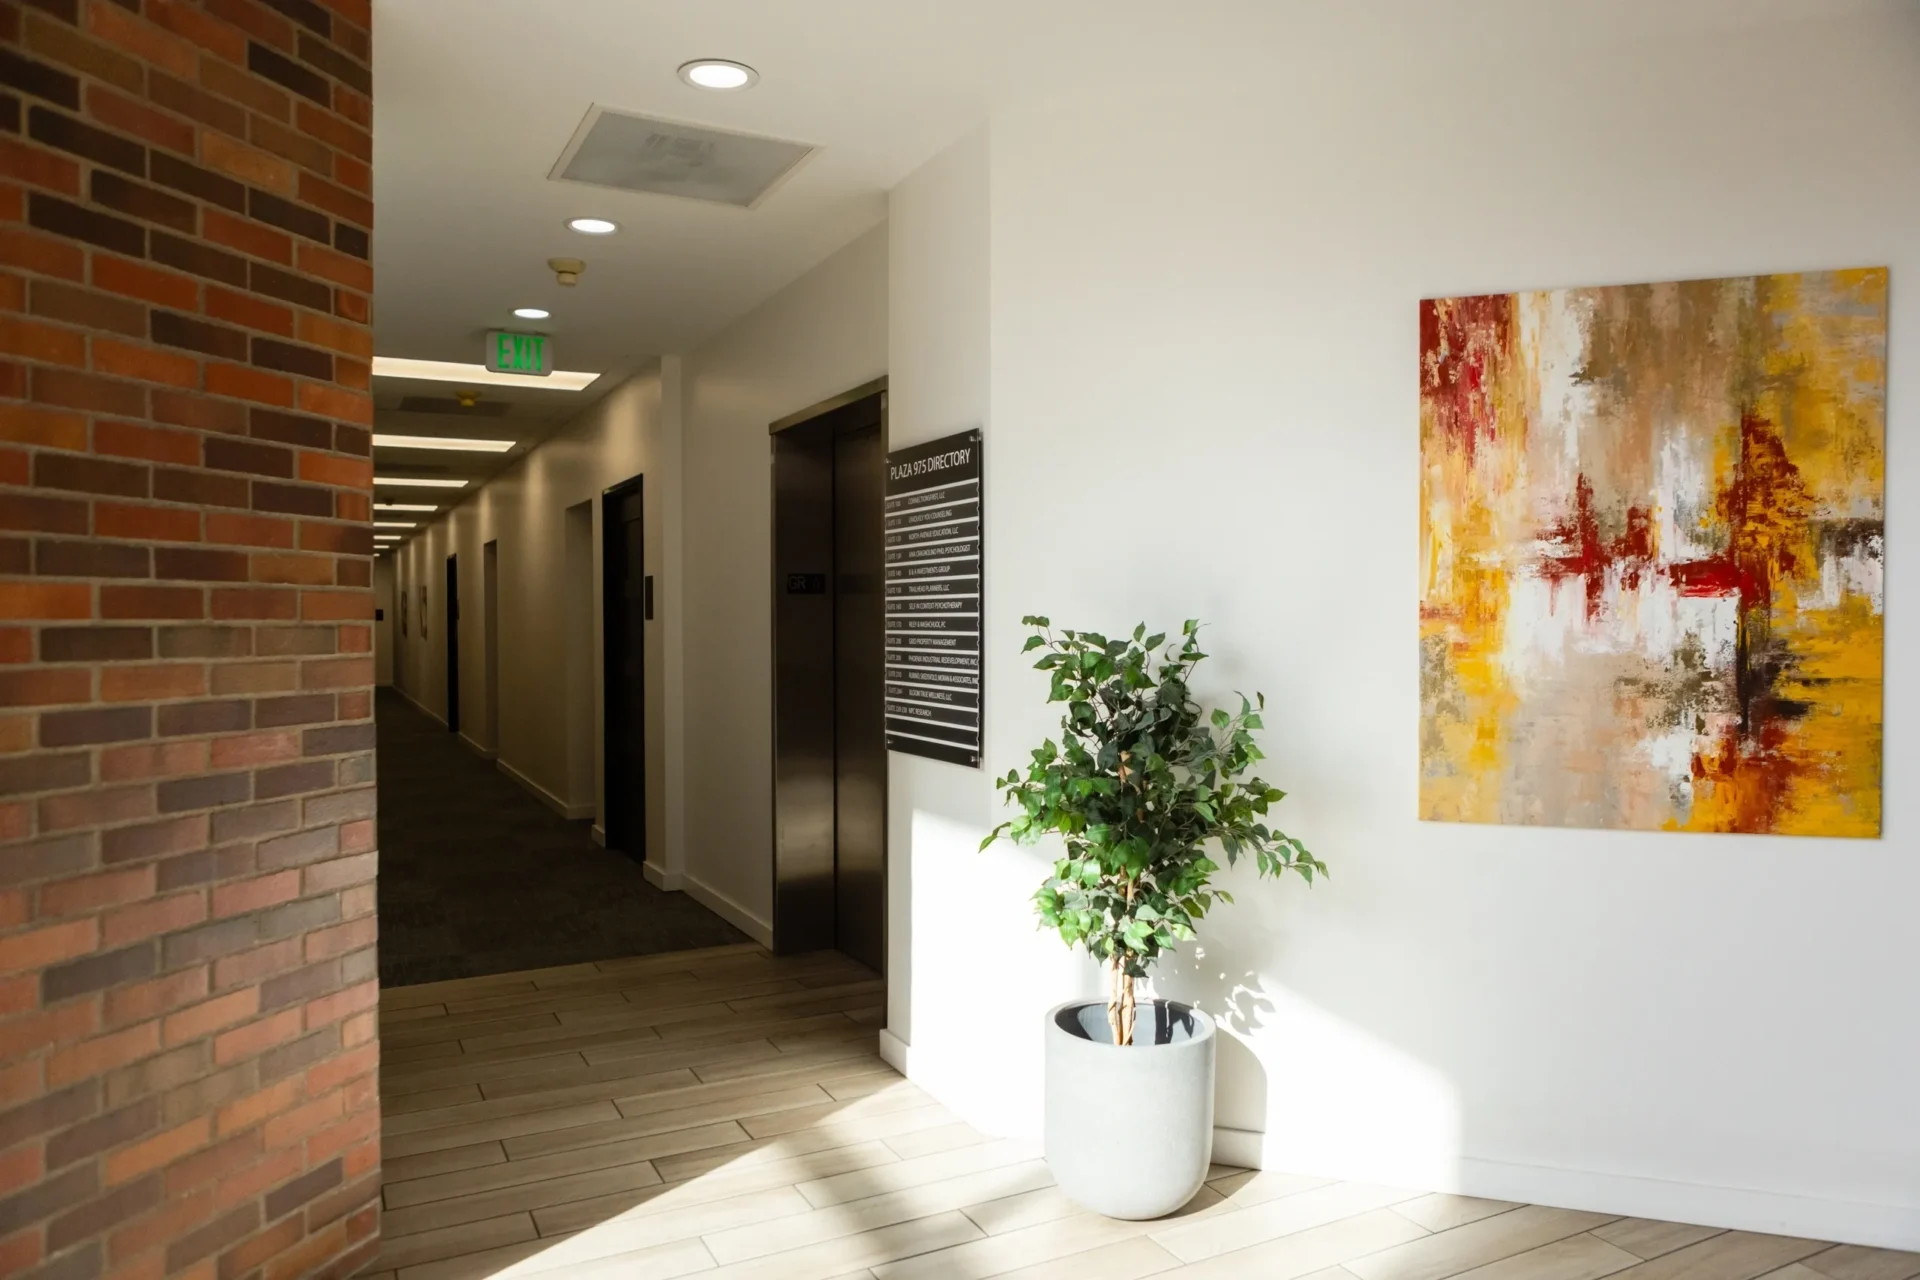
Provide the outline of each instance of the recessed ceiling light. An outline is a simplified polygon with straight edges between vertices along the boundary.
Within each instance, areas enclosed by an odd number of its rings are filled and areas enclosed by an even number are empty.
[[[493,372],[483,365],[374,356],[372,373],[375,377],[402,378],[484,385],[509,386],[538,390],[579,391],[592,384],[601,375],[590,372],[556,371],[544,377]]]
[[[407,521],[375,521],[375,528],[386,528],[409,529],[417,527],[415,522]]]
[[[402,503],[374,503],[374,511],[395,511],[430,512],[438,509],[436,505],[432,504]]]
[[[423,478],[409,477],[375,476],[373,483],[377,486],[402,486],[457,489],[465,487],[468,482],[462,479]]]
[[[375,447],[468,452],[499,453],[511,450],[516,442],[511,440],[500,440],[384,434],[376,433],[372,438]]]
[[[582,217],[569,220],[568,227],[577,232],[589,235],[608,235],[618,230],[617,224],[609,220],[590,217]]]
[[[550,311],[534,307],[515,308],[513,313],[517,318],[533,320],[542,320],[550,317]]]
[[[687,83],[698,88],[723,91],[747,88],[756,83],[759,77],[754,69],[742,63],[723,59],[699,59],[683,64],[678,70],[680,77]]]

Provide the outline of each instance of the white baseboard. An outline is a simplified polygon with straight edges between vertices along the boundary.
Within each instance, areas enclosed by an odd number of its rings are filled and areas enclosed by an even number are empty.
[[[1556,1207],[1910,1251],[1920,1249],[1920,1216],[1911,1208],[1639,1177],[1570,1170],[1462,1157],[1453,1178],[1432,1190]],[[1216,1126],[1213,1159],[1218,1164],[1257,1169],[1267,1168],[1264,1133]],[[887,1033],[881,1032],[881,1055],[890,1062]],[[901,1063],[895,1066],[905,1074],[905,1045],[900,1045]],[[1328,1171],[1303,1169],[1286,1171],[1319,1174]]]
[[[555,795],[505,760],[495,757],[496,769],[531,793],[564,819],[575,820],[594,817],[594,807],[590,804],[573,806]],[[599,837],[599,828],[595,826],[596,842],[604,845],[604,840]]]
[[[1544,1205],[1903,1250],[1920,1250],[1920,1214],[1910,1207],[1827,1199],[1775,1192],[1517,1164],[1464,1157],[1459,1160],[1458,1187],[1442,1188],[1480,1197],[1521,1200]]]
[[[463,730],[456,733],[463,744],[482,759],[489,760],[496,760],[496,752],[494,748],[483,745]]]
[[[881,1029],[878,1034],[878,1052],[882,1059],[904,1077],[910,1078],[910,1046],[886,1029]]]
[[[590,832],[590,837],[593,843],[602,848],[607,847],[607,841],[605,829],[597,820],[592,826]]]
[[[682,873],[681,888],[687,895],[727,921],[764,947],[771,949],[773,942],[772,927],[726,895],[708,886],[691,875]]]
[[[684,874],[664,871],[656,862],[647,861],[642,864],[643,876],[652,884],[663,891],[671,892],[684,890]]]
[[[769,924],[726,895],[683,872],[669,872],[650,860],[642,863],[643,874],[649,883],[666,892],[684,892],[694,900],[721,917],[764,947],[772,947],[772,932]],[[604,834],[596,824],[595,839],[604,845]]]
[[[415,709],[443,727],[447,724],[445,717],[436,712],[415,698],[398,684],[391,686],[394,692]]]
[[[1213,1133],[1213,1163],[1249,1169],[1265,1168],[1264,1153],[1264,1133],[1222,1126],[1215,1126]]]

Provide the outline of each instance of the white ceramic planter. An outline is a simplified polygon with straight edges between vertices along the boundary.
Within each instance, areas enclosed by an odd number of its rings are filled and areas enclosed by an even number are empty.
[[[1155,1000],[1138,1004],[1133,1044],[1124,1048],[1113,1045],[1103,1002],[1070,1002],[1050,1010],[1045,1027],[1045,1156],[1057,1182],[1070,1199],[1108,1217],[1136,1220],[1159,1218],[1182,1208],[1201,1188],[1211,1159],[1216,1029],[1206,1013],[1171,1001]]]

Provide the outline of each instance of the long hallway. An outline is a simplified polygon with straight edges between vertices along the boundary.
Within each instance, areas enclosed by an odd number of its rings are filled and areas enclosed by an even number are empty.
[[[646,881],[637,862],[593,844],[588,822],[562,819],[390,688],[378,691],[376,710],[380,794],[379,969],[383,988],[743,942],[742,933],[683,894],[662,892]]]

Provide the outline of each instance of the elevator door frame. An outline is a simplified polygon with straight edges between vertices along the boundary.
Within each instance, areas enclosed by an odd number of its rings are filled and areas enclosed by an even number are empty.
[[[833,838],[829,833],[823,861],[818,842],[807,837],[806,760],[795,761],[792,750],[783,752],[783,741],[790,744],[794,733],[782,734],[782,705],[790,691],[783,689],[781,665],[781,619],[788,567],[781,563],[782,508],[777,453],[780,435],[870,398],[878,397],[878,426],[882,467],[890,443],[886,380],[884,376],[770,424],[770,601],[772,716],[772,915],[773,949],[780,954],[835,947],[838,908]],[[882,965],[888,952],[887,888],[888,868],[886,786],[881,787],[880,928]],[[832,504],[826,510],[828,557],[824,567],[832,575]],[[833,739],[831,727],[826,734],[831,772]],[[806,729],[802,716],[792,715],[790,719]],[[862,430],[866,424],[855,422],[848,430]]]

